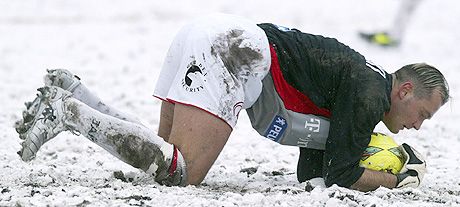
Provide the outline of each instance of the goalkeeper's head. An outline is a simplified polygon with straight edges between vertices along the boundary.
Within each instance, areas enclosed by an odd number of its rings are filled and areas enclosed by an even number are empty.
[[[391,93],[391,106],[389,111],[384,114],[383,121],[389,130],[394,133],[398,133],[403,128],[409,129],[414,128],[418,130],[421,126],[424,120],[431,118],[438,109],[448,101],[449,97],[449,88],[446,80],[441,72],[434,67],[424,63],[408,64],[397,71],[393,74],[393,81]]]

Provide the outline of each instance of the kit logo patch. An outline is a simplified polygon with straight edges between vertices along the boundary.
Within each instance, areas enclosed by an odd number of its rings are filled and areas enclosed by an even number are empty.
[[[281,138],[285,131],[288,126],[286,119],[278,115],[276,115],[273,120],[272,122],[269,126],[265,134],[265,137],[276,142],[279,142],[280,138]]]
[[[185,76],[182,80],[182,86],[186,91],[191,92],[198,92],[204,89],[202,82],[206,82],[205,78],[204,77],[208,74],[205,72],[205,68],[201,65],[203,64],[199,64],[194,60],[186,67],[188,68],[185,74]]]

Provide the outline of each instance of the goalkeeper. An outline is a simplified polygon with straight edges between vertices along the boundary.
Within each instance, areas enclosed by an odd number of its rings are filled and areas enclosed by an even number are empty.
[[[183,186],[200,184],[223,148],[236,123],[240,110],[246,109],[253,127],[263,136],[281,144],[301,146],[300,179],[318,176],[323,177],[327,186],[334,184],[345,187],[365,191],[384,186],[389,188],[419,185],[424,172],[424,160],[409,147],[405,145],[406,153],[410,158],[404,167],[404,173],[396,175],[360,168],[358,163],[376,124],[382,120],[393,134],[404,128],[419,129],[425,119],[429,119],[449,98],[447,84],[443,76],[436,68],[423,63],[406,65],[391,75],[368,61],[362,55],[335,39],[301,32],[297,30],[266,23],[258,25],[242,18],[228,15],[217,15],[196,20],[182,29],[171,44],[153,95],[162,100],[159,129],[157,134],[132,117],[128,116],[109,106],[89,91],[76,76],[65,70],[50,70],[45,77],[45,87],[40,89],[41,93],[27,108],[16,128],[23,141],[20,156],[25,162],[33,159],[42,145],[63,131],[76,131],[121,160],[154,176],[156,181],[162,184]],[[316,164],[302,162],[315,159],[319,160]]]

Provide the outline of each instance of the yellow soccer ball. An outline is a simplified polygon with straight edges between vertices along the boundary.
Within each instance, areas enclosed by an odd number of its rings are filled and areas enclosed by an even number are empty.
[[[395,174],[399,173],[404,163],[404,159],[401,151],[399,150],[398,145],[390,136],[380,133],[373,133],[371,136],[371,140],[368,146],[364,152],[361,158],[360,162],[360,166],[369,169],[378,171],[382,171],[390,173]]]

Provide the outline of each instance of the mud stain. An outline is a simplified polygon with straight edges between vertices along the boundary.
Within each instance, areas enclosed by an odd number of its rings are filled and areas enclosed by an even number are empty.
[[[235,29],[222,34],[218,35],[216,39],[211,48],[211,54],[217,58],[220,58],[229,72],[238,78],[243,75],[248,76],[254,61],[259,61],[263,59],[260,49],[255,49],[250,47],[250,43],[243,44],[243,41],[248,39],[244,35],[244,30]]]
[[[80,112],[76,103],[69,103],[67,106],[67,111],[71,113],[66,113],[67,119],[69,119],[69,122],[72,123],[77,123],[81,125],[83,125],[79,117],[80,117]],[[69,128],[70,128],[74,130],[78,131],[75,126],[67,124]]]
[[[113,143],[113,145],[123,161],[132,166],[140,169],[144,171],[147,171],[152,163],[154,163],[158,166],[157,173],[161,171],[167,171],[168,167],[165,161],[164,156],[162,152],[158,146],[148,141],[146,141],[142,138],[134,135],[114,134],[116,135],[106,135],[109,142]]]
[[[237,93],[242,86],[244,84],[248,81],[248,77],[253,75],[253,71],[259,66],[264,57],[260,48],[252,42],[250,37],[246,34],[244,30],[238,29],[234,29],[223,33],[218,34],[212,44],[211,49],[211,55],[217,60],[222,60],[223,66],[229,73],[222,73],[217,77],[222,80],[222,85],[219,86],[225,93],[220,98],[218,109],[219,116],[225,119],[234,121],[235,117],[233,114],[233,106],[235,105],[235,101],[239,101],[241,94]]]

